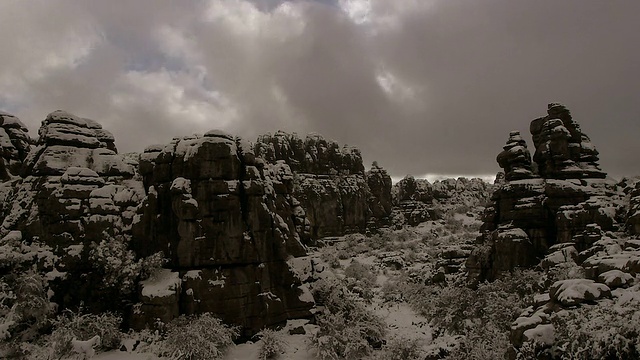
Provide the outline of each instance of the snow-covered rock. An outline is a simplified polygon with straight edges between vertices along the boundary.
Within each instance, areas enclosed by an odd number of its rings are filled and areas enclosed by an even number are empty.
[[[609,287],[603,284],[597,283],[595,281],[587,279],[570,279],[555,282],[550,288],[549,293],[550,297],[552,300],[565,306],[572,306],[587,302],[592,302],[604,298],[611,297],[611,291]]]

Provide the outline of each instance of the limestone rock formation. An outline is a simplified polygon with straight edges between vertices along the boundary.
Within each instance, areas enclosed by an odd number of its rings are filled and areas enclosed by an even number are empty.
[[[340,146],[337,142],[325,139],[320,134],[310,133],[303,141],[296,133],[290,134],[279,131],[274,134],[267,134],[259,136],[254,146],[255,155],[262,158],[269,163],[274,163],[279,160],[284,160],[294,173],[322,175],[343,175],[364,174],[364,168],[360,151],[354,147]]]
[[[63,111],[58,110],[48,115],[39,130],[39,138],[36,145],[25,161],[23,176],[33,175],[37,176],[62,175],[68,167],[75,167],[88,168],[103,176],[119,176],[130,178],[135,174],[135,167],[126,158],[117,155],[117,150],[114,144],[114,136],[109,132],[102,129],[101,125],[92,120],[81,118]]]
[[[28,130],[18,118],[12,115],[0,111],[0,180],[6,181],[13,175],[19,175],[23,162],[29,153],[31,140],[28,134]]]
[[[43,264],[45,270],[63,274],[56,280],[54,299],[62,308],[77,305],[81,302],[93,309],[113,308],[122,305],[118,300],[123,300],[106,291],[98,285],[106,281],[91,253],[102,243],[126,244],[130,238],[131,228],[137,205],[144,195],[142,184],[135,180],[135,159],[125,157],[117,153],[113,143],[113,136],[98,124],[61,111],[52,112],[42,123],[36,147],[26,154],[27,137],[20,135],[17,142],[18,160],[26,155],[20,175],[0,185],[0,196],[3,200],[0,210],[1,222],[0,237],[18,230],[26,243],[38,242],[51,249],[54,259]],[[5,115],[5,124],[17,124],[10,121]],[[14,127],[25,132],[22,127]]]
[[[436,181],[432,184],[427,179],[416,179],[411,176],[407,176],[396,184],[393,191],[394,196],[393,203],[399,210],[406,224],[413,226],[425,221],[440,219],[446,213],[457,208],[463,210],[485,205],[491,194],[492,186],[478,178],[472,179],[461,178]]]
[[[0,238],[4,242],[38,244],[47,253],[39,256],[37,267],[51,279],[52,299],[62,309],[83,305],[90,311],[118,311],[125,314],[126,323],[137,328],[152,324],[158,319],[169,321],[181,314],[213,312],[228,322],[241,325],[247,335],[293,317],[308,316],[314,299],[286,263],[293,256],[305,255],[304,240],[311,232],[306,212],[292,195],[294,175],[283,161],[268,164],[254,155],[250,145],[219,131],[175,140],[167,145],[149,147],[142,156],[117,154],[113,136],[94,121],[57,110],[47,116],[39,130],[39,137],[32,149],[23,126],[13,117],[2,113],[2,156],[8,175],[0,186]],[[157,275],[142,282],[145,264],[162,265],[162,256],[168,261]]]
[[[374,162],[370,170],[365,173],[368,187],[370,191],[370,195],[368,201],[372,219],[369,220],[374,224],[379,222],[386,218],[391,214],[392,208],[392,197],[391,193],[392,185],[392,180],[387,171]]]
[[[638,181],[630,192],[629,194],[630,198],[630,205],[629,209],[628,214],[627,226],[632,234],[640,234],[640,181]]]
[[[174,270],[181,282],[181,287],[168,294],[169,298],[160,301],[142,297],[142,304],[134,318],[134,325],[140,327],[153,322],[159,310],[158,302],[187,314],[211,312],[221,317],[225,321],[241,325],[248,334],[290,318],[308,316],[313,300],[292,272],[286,261],[289,257],[306,255],[303,242],[308,225],[305,221],[305,211],[292,195],[294,175],[287,164],[281,161],[269,164],[256,157],[249,145],[234,137],[217,131],[211,131],[202,136],[177,138],[167,145],[148,147],[140,158],[140,170],[147,194],[133,229],[134,235],[132,245],[138,255],[146,256],[161,250],[169,260],[168,267]],[[176,313],[165,309],[164,313],[169,319]]]
[[[335,141],[327,140],[317,134],[310,134],[303,140],[296,134],[289,134],[279,131],[274,134],[261,135],[254,145],[254,154],[271,164],[282,161],[290,167],[294,175],[293,194],[305,210],[309,222],[311,237],[315,239],[330,236],[338,236],[353,232],[364,232],[368,226],[384,224],[390,215],[391,179],[381,167],[374,166],[369,172],[365,173],[360,152],[356,148],[344,146],[340,147]]]
[[[480,279],[493,279],[502,271],[522,266],[530,266],[547,256],[554,245],[567,243],[573,245],[578,252],[586,250],[594,242],[583,234],[595,224],[604,232],[619,229],[624,196],[614,182],[605,178],[606,174],[599,169],[597,163],[597,151],[564,106],[550,103],[547,116],[533,121],[530,127],[537,153],[534,157],[540,177],[536,177],[530,164],[524,142],[518,133],[511,133],[509,141],[497,160],[505,170],[506,182],[495,191],[484,215],[483,234],[478,241],[482,244],[470,258],[467,264],[471,278]],[[509,259],[498,256],[507,242],[497,242],[502,236],[504,229],[519,229],[528,239],[530,248],[526,256]],[[517,242],[522,245],[522,239]]]
[[[506,181],[526,179],[535,177],[532,169],[531,154],[527,148],[526,141],[523,139],[518,131],[512,131],[506,145],[503,147],[504,151],[499,154],[497,158],[497,162],[504,170]]]
[[[531,123],[530,129],[536,150],[533,159],[538,165],[539,174],[545,178],[566,179],[597,178],[605,178],[607,174],[600,170],[598,163],[598,152],[595,148],[586,134],[582,133],[580,126],[572,117],[570,111],[563,105],[556,103],[548,104],[547,116],[536,119]]]

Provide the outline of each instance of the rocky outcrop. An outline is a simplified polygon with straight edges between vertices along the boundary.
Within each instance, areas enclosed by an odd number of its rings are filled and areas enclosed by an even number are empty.
[[[97,268],[96,257],[91,255],[100,243],[126,244],[130,240],[131,228],[137,205],[144,195],[142,184],[135,179],[137,162],[133,159],[117,154],[112,135],[95,122],[77,117],[62,111],[57,111],[48,115],[42,123],[36,145],[30,152],[26,151],[26,137],[20,136],[16,142],[17,159],[24,157],[20,176],[0,185],[0,195],[2,199],[0,237],[15,231],[20,231],[25,242],[38,242],[51,249],[53,260],[40,264],[47,270],[62,274],[56,281],[53,300],[63,308],[77,305],[81,302],[93,309],[112,309],[122,305],[118,300],[125,300],[107,291],[99,285],[107,281]],[[9,122],[5,116],[5,124],[16,124]]]
[[[369,222],[374,226],[384,221],[392,213],[392,197],[391,193],[392,185],[392,180],[387,171],[374,162],[371,168],[365,175],[370,193],[368,201],[370,213],[370,217]]]
[[[640,234],[640,180],[629,190],[630,204],[627,216],[627,226],[630,232],[636,235]]]
[[[549,253],[549,249],[556,244],[570,243],[579,251],[587,250],[589,240],[582,235],[593,223],[604,231],[611,231],[619,228],[624,196],[614,182],[605,178],[606,174],[599,169],[597,163],[597,152],[565,107],[558,104],[549,104],[548,116],[532,121],[531,130],[536,148],[534,159],[539,173],[534,173],[524,141],[517,132],[512,132],[508,143],[497,159],[506,174],[506,182],[495,191],[484,215],[483,234],[479,240],[482,245],[469,259],[467,266],[472,279],[493,279],[502,271],[535,264]],[[530,246],[527,256],[508,259],[497,255],[508,252],[515,245],[508,241],[499,241],[505,229],[516,229],[527,236]]]
[[[250,335],[267,326],[282,322],[290,318],[308,316],[313,301],[285,261],[292,256],[305,256],[304,240],[309,226],[299,202],[292,196],[294,177],[289,166],[281,160],[269,165],[256,156],[249,145],[227,134],[213,130],[203,136],[177,138],[167,145],[148,147],[140,158],[140,170],[147,194],[133,229],[134,234],[132,246],[140,256],[146,256],[162,250],[169,261],[168,267],[175,272],[181,283],[180,289],[160,293],[169,299],[142,298],[142,303],[134,317],[134,325],[138,327],[152,323],[162,304],[186,314],[209,312],[216,314],[227,322],[238,324]],[[171,318],[176,313],[169,311],[160,312]]]
[[[365,173],[360,152],[356,148],[344,146],[340,147],[335,141],[327,140],[316,134],[310,134],[303,140],[296,134],[289,134],[279,131],[274,134],[267,134],[259,137],[253,148],[256,155],[271,164],[282,161],[288,165],[294,174],[293,194],[305,210],[309,221],[311,236],[314,239],[330,236],[339,236],[348,233],[365,231],[368,226],[377,226],[387,223],[391,212],[390,201],[391,195],[391,179],[385,170],[375,165],[369,172]]]
[[[605,178],[607,174],[601,171],[598,164],[598,153],[587,135],[582,132],[578,123],[573,119],[569,110],[563,105],[556,103],[548,104],[547,116],[536,119],[532,121],[530,128],[536,150],[533,159],[538,165],[538,173],[545,178],[562,179],[600,178]]]
[[[169,321],[181,314],[212,312],[228,322],[242,326],[246,335],[290,318],[308,316],[314,300],[286,263],[293,256],[305,255],[304,240],[311,233],[304,209],[292,195],[294,175],[284,161],[268,164],[254,155],[249,145],[219,131],[175,140],[167,145],[149,147],[142,156],[117,154],[113,136],[96,122],[61,111],[54,111],[42,123],[38,140],[31,150],[25,136],[5,130],[8,137],[2,144],[4,164],[10,175],[0,186],[0,237],[14,243],[39,244],[47,254],[38,256],[38,267],[51,281],[52,299],[61,309],[82,305],[91,311],[111,310],[130,315],[124,318],[128,324],[138,328],[154,324],[156,320]],[[26,132],[16,119],[2,113],[4,127]],[[137,283],[149,275],[147,266],[160,266],[166,257],[163,269],[157,275]]]
[[[480,179],[469,179],[463,178],[442,180],[431,183],[425,179],[416,179],[411,176],[407,176],[395,185],[393,191],[394,196],[393,203],[400,213],[404,223],[413,226],[425,221],[441,219],[445,213],[453,211],[464,212],[468,209],[484,206],[491,194],[492,186]]]
[[[18,118],[12,115],[0,111],[0,180],[5,181],[10,179],[11,177],[19,174],[23,162],[29,153],[31,140],[28,134],[28,130]]]
[[[497,161],[500,167],[504,169],[505,178],[507,181],[527,179],[535,177],[532,168],[531,154],[527,148],[526,141],[523,139],[518,131],[512,131],[506,145],[503,147],[504,151],[499,154],[497,158]]]

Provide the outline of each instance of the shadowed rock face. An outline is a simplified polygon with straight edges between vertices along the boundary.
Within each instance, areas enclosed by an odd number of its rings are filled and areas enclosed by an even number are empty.
[[[248,144],[216,130],[200,136],[175,139],[170,144],[150,147],[141,155],[122,155],[117,153],[113,136],[96,122],[56,110],[42,122],[37,143],[31,146],[23,126],[12,116],[1,114],[4,133],[0,132],[7,181],[0,183],[0,238],[9,235],[27,243],[38,241],[51,251],[51,259],[39,265],[42,271],[60,275],[52,283],[55,294],[52,300],[59,304],[61,309],[78,306],[81,302],[92,311],[126,311],[136,304],[127,322],[136,328],[153,325],[157,318],[167,322],[181,314],[213,312],[229,323],[241,325],[246,334],[252,334],[266,326],[309,315],[314,300],[292,271],[287,261],[306,253],[302,244],[311,229],[304,210],[293,196],[293,174],[285,162],[266,163],[255,157]],[[130,264],[161,251],[169,261],[160,275],[138,284],[134,274],[132,279],[96,266],[95,255],[106,250],[105,257]],[[110,289],[100,285],[112,281]]]
[[[292,256],[306,255],[302,242],[305,236],[305,212],[292,195],[293,175],[288,165],[282,162],[267,164],[255,156],[249,145],[229,135],[214,131],[204,135],[174,139],[169,145],[148,147],[141,156],[140,169],[148,195],[140,209],[139,221],[134,226],[133,246],[138,255],[145,256],[162,250],[170,262],[168,266],[178,273],[181,285],[167,302],[173,305],[163,307],[163,299],[147,297],[134,321],[136,327],[152,323],[160,308],[166,309],[163,318],[168,319],[177,315],[176,311],[188,314],[210,312],[222,317],[225,321],[242,325],[248,334],[293,317],[307,316],[314,300],[304,297],[305,290],[293,274],[286,261]]]
[[[572,117],[570,111],[563,105],[556,103],[548,104],[547,116],[532,121],[530,128],[536,150],[533,160],[538,164],[538,170],[540,175],[546,178],[563,179],[605,178],[607,174],[601,171],[598,164],[598,152],[595,148],[586,134],[582,133],[580,126]]]
[[[499,165],[504,169],[507,181],[494,192],[491,205],[486,209],[482,236],[478,239],[483,245],[468,259],[467,266],[471,279],[494,279],[500,272],[522,266],[529,266],[536,263],[547,254],[550,247],[562,243],[579,243],[583,232],[592,224],[597,224],[604,232],[618,228],[617,215],[621,212],[611,200],[623,197],[613,181],[605,179],[606,174],[599,169],[597,152],[586,135],[581,132],[580,127],[565,107],[554,103],[548,105],[548,115],[531,122],[531,131],[536,149],[534,157],[538,174],[534,170],[525,142],[518,133],[512,132],[507,144],[497,158]],[[504,240],[503,232],[513,232],[514,230],[527,235],[527,239]],[[517,254],[511,260],[499,255],[512,251]],[[524,245],[526,256],[522,256],[524,250],[515,250],[516,242],[518,249]]]
[[[23,162],[29,153],[31,140],[28,134],[28,130],[18,118],[12,115],[0,111],[0,180],[6,181],[10,179],[12,175],[14,176],[19,174]]]
[[[527,147],[526,141],[521,136],[519,132],[515,131],[510,133],[509,139],[503,148],[504,150],[498,155],[497,160],[500,167],[504,169],[505,177],[506,181],[515,180],[527,179],[535,177],[532,167],[531,155]]]
[[[365,173],[361,155],[358,149],[346,146],[340,147],[335,141],[327,140],[316,134],[310,134],[303,140],[296,134],[288,134],[280,131],[272,135],[261,135],[254,146],[255,155],[264,159],[268,164],[282,161],[289,165],[294,174],[293,193],[306,211],[312,239],[330,236],[338,236],[353,232],[363,232],[369,227],[386,224],[391,213],[391,179],[385,170],[375,165],[369,172]]]

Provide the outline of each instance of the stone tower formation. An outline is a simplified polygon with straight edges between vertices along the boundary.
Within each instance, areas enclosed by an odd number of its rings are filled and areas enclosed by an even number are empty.
[[[467,266],[471,278],[493,280],[500,272],[519,267],[533,266],[542,258],[557,247],[574,244],[579,252],[587,246],[581,242],[585,231],[594,224],[603,230],[613,230],[615,221],[608,214],[616,213],[614,209],[606,209],[604,198],[612,195],[614,186],[598,165],[598,152],[565,106],[558,103],[550,103],[547,109],[547,115],[533,120],[530,126],[535,151],[532,158],[525,140],[518,131],[511,132],[507,143],[497,157],[497,162],[504,171],[506,180],[493,194],[491,204],[486,208],[479,249],[468,259]]]

